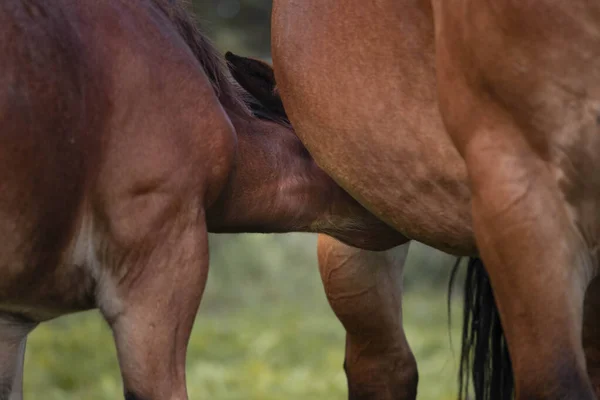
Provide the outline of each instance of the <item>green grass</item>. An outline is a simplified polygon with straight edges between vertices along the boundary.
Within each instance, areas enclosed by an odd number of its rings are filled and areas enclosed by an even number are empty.
[[[294,268],[279,265],[286,260],[273,255],[274,269],[246,271],[238,275],[212,271],[209,286],[195,325],[188,353],[188,387],[191,399],[241,400],[310,399],[342,400],[347,398],[345,376],[342,369],[344,342],[344,331],[327,304],[315,265]],[[41,326],[30,336],[26,358],[25,395],[28,399],[64,400],[77,399],[97,400],[121,398],[121,383],[110,330],[95,311],[63,318]],[[450,349],[445,290],[422,289],[424,285],[412,285],[405,296],[404,307],[405,330],[419,366],[420,378],[418,400],[440,400],[457,398],[455,382],[457,359]],[[458,344],[459,304],[454,306],[453,343]],[[237,243],[237,248],[244,256],[244,263],[238,263],[237,269],[250,268],[252,257],[244,253]],[[300,239],[300,254],[313,249],[314,241]],[[271,255],[277,252],[273,242],[265,244]],[[285,245],[290,247],[296,237],[286,239]],[[306,263],[315,262],[311,255]],[[224,254],[237,254],[230,249]]]

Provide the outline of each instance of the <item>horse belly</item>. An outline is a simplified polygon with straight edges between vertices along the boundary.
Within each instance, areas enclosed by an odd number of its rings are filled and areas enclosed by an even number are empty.
[[[3,2],[0,8],[0,25],[3,32],[0,39],[3,55],[0,59],[0,246],[0,308],[13,312],[25,312],[37,318],[45,318],[70,310],[89,307],[90,281],[86,274],[64,262],[63,255],[74,235],[85,193],[91,185],[101,150],[102,123],[105,119],[106,101],[101,90],[102,78],[97,66],[88,59],[80,37],[74,29],[63,4],[59,2],[50,6],[42,1],[24,2],[15,0]]]
[[[458,254],[472,254],[475,250],[470,214],[470,200],[465,167],[444,129],[437,107],[433,50],[433,22],[426,6],[416,6],[414,2],[385,0],[378,2],[378,7],[364,7],[361,1],[341,2],[275,1],[273,17],[273,61],[279,90],[296,132],[320,166],[365,207],[409,238]]]
[[[71,232],[66,232],[58,226],[49,227],[33,224],[37,228],[27,229],[27,223],[20,224],[14,219],[3,218],[0,227],[0,235],[2,246],[0,254],[0,273],[2,277],[0,285],[0,310],[7,312],[21,314],[38,321],[49,319],[68,313],[92,308],[95,303],[95,281],[92,266],[96,265],[94,259],[88,232],[78,232],[72,239],[68,238]],[[42,249],[38,241],[32,238],[36,237],[35,229],[47,232],[47,234],[66,237],[66,245],[50,246]]]

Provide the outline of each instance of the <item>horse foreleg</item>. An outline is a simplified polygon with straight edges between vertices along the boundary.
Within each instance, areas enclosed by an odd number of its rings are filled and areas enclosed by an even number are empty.
[[[347,375],[350,399],[355,400],[378,399],[410,400],[415,399],[418,378],[416,362],[407,342],[402,325],[401,305],[403,266],[408,250],[409,243],[385,252],[372,252],[350,247],[326,235],[319,235],[318,246],[319,267],[327,298],[334,312],[346,330],[346,353],[344,365]]]
[[[584,305],[584,319],[582,336],[584,349],[586,358],[587,370],[597,397],[600,398],[600,277],[596,277],[589,286],[586,293]]]
[[[27,336],[36,325],[36,323],[21,320],[12,316],[0,315],[0,400],[21,400],[23,397],[23,390],[22,383],[26,340]]]
[[[104,291],[106,297],[100,300],[101,309],[113,331],[127,400],[186,400],[185,364],[187,345],[205,285],[208,271],[208,252],[207,233],[203,223],[199,227],[198,217],[192,215],[182,227],[171,228],[168,234],[158,238],[141,251],[133,251],[122,267],[128,272],[113,290],[100,286],[99,291]]]

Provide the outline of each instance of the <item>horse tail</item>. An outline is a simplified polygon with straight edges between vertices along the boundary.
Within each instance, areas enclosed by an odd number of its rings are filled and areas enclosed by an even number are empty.
[[[464,289],[463,321],[458,381],[459,385],[459,400],[465,400],[469,397],[471,378],[475,400],[510,400],[514,398],[514,390],[513,373],[507,345],[488,275],[480,258],[470,256],[467,268]],[[453,269],[449,286],[449,303],[456,274],[460,268],[460,257]]]

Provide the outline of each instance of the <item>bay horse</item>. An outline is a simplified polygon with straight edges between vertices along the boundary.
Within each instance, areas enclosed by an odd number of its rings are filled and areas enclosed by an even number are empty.
[[[327,299],[333,311],[346,330],[346,352],[344,367],[348,376],[350,399],[374,398],[379,400],[415,398],[418,377],[415,358],[408,345],[402,325],[401,308],[403,267],[408,253],[409,243],[408,239],[396,248],[385,251],[369,251],[350,246],[325,234],[318,234],[317,246],[318,265]],[[241,86],[259,100],[261,104],[280,120],[287,121],[288,117],[281,100],[272,67],[261,60],[239,56],[228,51],[226,58],[229,63],[233,76]]]
[[[8,0],[0,3],[0,143],[0,269],[0,400],[22,399],[22,371],[26,337],[38,323],[69,313],[98,307],[113,331],[126,400],[186,400],[185,369],[186,346],[208,274],[207,232],[276,232],[299,231],[324,232],[354,246],[385,250],[407,239],[365,210],[319,168],[289,126],[232,81],[224,61],[198,29],[180,1],[158,0],[81,2],[73,0]]]
[[[348,380],[349,399],[416,399],[418,376],[416,361],[405,336],[401,318],[402,300],[403,270],[410,243],[408,238],[396,248],[385,251],[375,252],[354,247],[321,233],[317,242],[318,264],[326,296],[335,314],[346,330],[346,350],[344,366]],[[489,357],[487,349],[481,345],[490,333],[498,331],[499,323],[487,277],[478,258],[472,258],[467,271],[463,348],[461,355],[460,380],[461,393],[469,386],[471,357],[475,357],[473,369],[474,375],[492,357],[506,375],[510,375],[508,355],[503,346]],[[288,117],[280,96],[272,67],[263,61],[236,55],[230,52],[225,55],[232,69],[233,76],[241,86],[256,97],[280,119],[288,121]],[[473,377],[478,389],[503,393],[510,392],[511,385],[503,381],[495,382],[488,387],[482,384],[488,379],[485,373]],[[483,313],[488,313],[490,317],[482,324],[479,317]],[[495,338],[503,345],[502,336]],[[456,266],[451,277],[456,275]],[[473,290],[479,295],[474,297]]]
[[[597,164],[593,155],[598,150],[596,81],[598,6],[589,2],[496,2],[408,0],[346,1],[274,0],[272,20],[272,53],[278,92],[294,129],[319,166],[369,210],[407,237],[456,255],[477,256],[480,250],[486,261],[487,272],[477,257],[471,260],[467,274],[461,374],[461,396],[468,387],[468,368],[472,366],[475,399],[534,399],[593,398],[600,393],[599,301],[595,286],[598,253]],[[416,384],[416,367],[406,352],[405,361],[397,363],[415,372],[400,374],[393,368],[382,368],[377,381],[349,376],[350,399],[414,399],[416,391],[392,389]],[[355,294],[364,288],[356,279],[340,290]],[[505,337],[500,322],[508,329]]]
[[[436,59],[440,108],[446,128],[467,166],[472,197],[473,224],[479,250],[490,276],[510,350],[518,399],[593,399],[600,394],[600,378],[597,334],[600,314],[597,284],[589,285],[598,273],[600,235],[600,3],[589,1],[480,2],[466,0],[434,1]],[[587,368],[582,333],[588,352]]]

